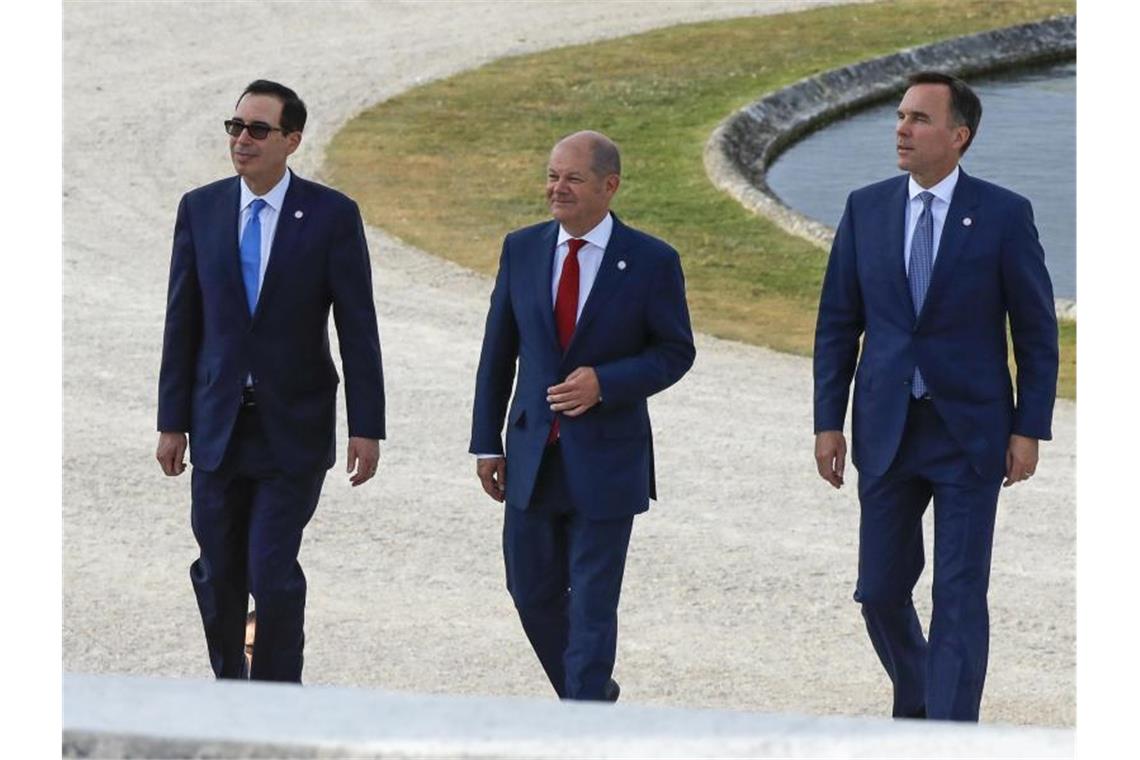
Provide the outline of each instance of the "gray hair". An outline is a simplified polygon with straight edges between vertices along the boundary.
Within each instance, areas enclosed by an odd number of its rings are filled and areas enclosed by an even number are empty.
[[[577,138],[589,139],[591,151],[591,170],[601,178],[612,174],[621,175],[621,162],[619,148],[610,138],[599,132],[591,130],[583,130],[566,136],[558,143],[562,143]]]

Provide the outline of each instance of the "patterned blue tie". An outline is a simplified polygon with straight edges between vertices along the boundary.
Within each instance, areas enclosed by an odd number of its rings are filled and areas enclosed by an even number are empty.
[[[242,273],[250,314],[254,313],[257,302],[261,260],[261,236],[260,211],[268,204],[263,200],[258,198],[253,200],[249,205],[250,215],[240,241],[240,254]]]
[[[908,279],[916,316],[921,312],[930,282],[933,267],[934,229],[931,205],[935,196],[929,192],[921,192],[918,197],[923,202],[923,209],[919,216],[912,240],[909,262]],[[926,384],[919,369],[916,364],[913,377],[912,394],[915,398],[921,398],[927,394]]]

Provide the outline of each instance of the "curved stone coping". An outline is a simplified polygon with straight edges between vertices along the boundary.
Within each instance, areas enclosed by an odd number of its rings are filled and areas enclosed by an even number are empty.
[[[721,121],[708,140],[704,152],[705,169],[713,184],[754,212],[774,221],[778,226],[825,249],[830,247],[835,230],[788,207],[768,186],[765,172],[777,155],[806,134],[830,122],[904,91],[907,77],[918,70],[934,69],[965,77],[1009,68],[1072,59],[1076,56],[1076,16],[1061,16],[1038,22],[994,30],[917,47],[818,74],[766,95]],[[1057,299],[1058,316],[1071,319],[1077,317],[1075,300]]]
[[[885,718],[822,717],[654,707],[628,704],[560,703],[555,699],[422,695],[339,687],[65,674],[63,688],[63,757],[323,757],[436,758],[725,757],[825,757],[942,758],[947,757],[1072,758],[1074,750],[1074,730],[893,720]]]

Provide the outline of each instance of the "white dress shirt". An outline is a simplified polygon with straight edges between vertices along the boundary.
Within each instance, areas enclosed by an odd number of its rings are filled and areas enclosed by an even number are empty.
[[[292,173],[287,169],[282,178],[270,191],[261,196],[254,195],[242,177],[240,184],[240,196],[238,236],[239,250],[242,235],[251,217],[250,204],[258,197],[267,204],[260,210],[261,238],[261,253],[257,291],[259,295],[263,283],[278,220]]]
[[[591,290],[601,265],[602,259],[613,229],[613,217],[608,211],[602,221],[580,238],[588,242],[579,249],[578,258],[580,268],[579,281],[579,290],[576,319],[580,318],[584,305]],[[556,247],[552,278],[552,304],[557,304],[557,294],[563,266],[569,252],[569,240],[575,238],[560,225],[558,239]]]
[[[909,201],[906,208],[904,253],[906,270],[909,276],[910,254],[912,239],[924,205],[918,196],[923,192],[931,192],[935,197],[931,204],[931,211],[933,218],[933,237],[932,264],[936,261],[939,249],[940,240],[950,204],[959,176],[960,170],[956,165],[954,170],[942,180],[930,188],[922,188],[912,176],[908,181],[908,193]]]
[[[269,192],[262,196],[255,195],[242,177],[240,181],[240,189],[238,237],[238,244],[240,252],[241,238],[251,217],[250,203],[258,197],[267,204],[260,210],[259,218],[261,229],[260,243],[261,251],[257,291],[259,296],[265,276],[277,224],[283,204],[284,198],[290,182],[291,172],[287,169],[282,178]],[[251,372],[246,379],[246,387],[253,386],[253,378]]]

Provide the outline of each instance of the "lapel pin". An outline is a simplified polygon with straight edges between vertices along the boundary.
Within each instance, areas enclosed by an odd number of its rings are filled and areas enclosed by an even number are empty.
[[[619,260],[617,264],[617,268],[620,270],[625,270],[627,265],[625,261],[623,260]]]
[[[964,226],[968,227],[972,225],[972,218],[968,217],[964,217],[962,221],[963,226]]]
[[[297,219],[301,219],[303,216],[303,211],[299,210],[295,211],[294,216]]]

